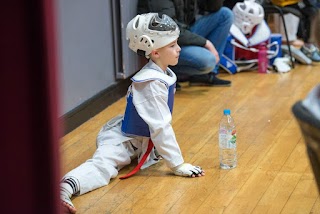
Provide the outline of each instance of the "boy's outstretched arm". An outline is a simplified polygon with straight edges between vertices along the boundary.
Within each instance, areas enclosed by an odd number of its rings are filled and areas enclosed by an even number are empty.
[[[170,169],[172,169],[175,175],[190,177],[199,177],[205,175],[204,171],[198,166],[194,166],[190,164],[184,163],[180,148],[176,139],[172,124],[171,126],[172,116],[167,103],[168,97],[168,90],[165,84],[159,81],[148,81],[150,82],[136,84],[132,84],[132,90],[134,91],[133,102],[140,117],[148,124],[150,131],[152,141],[158,152],[162,157]]]

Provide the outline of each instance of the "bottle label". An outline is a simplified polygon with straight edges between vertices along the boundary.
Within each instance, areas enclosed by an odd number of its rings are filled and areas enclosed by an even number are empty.
[[[236,130],[233,130],[231,134],[231,137],[229,141],[231,144],[236,144]]]
[[[233,132],[229,132],[226,130],[221,130],[219,136],[219,140],[220,148],[236,148],[236,138],[237,140],[236,134],[236,130],[231,131]]]

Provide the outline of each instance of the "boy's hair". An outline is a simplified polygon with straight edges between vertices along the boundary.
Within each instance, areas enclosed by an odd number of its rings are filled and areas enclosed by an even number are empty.
[[[180,32],[178,25],[174,22],[172,18],[164,14],[160,18],[158,13],[148,13],[144,14],[138,15],[131,20],[128,24],[126,30],[126,36],[129,41],[129,48],[140,55],[144,56],[148,59],[151,51],[165,46],[176,40],[179,36]]]

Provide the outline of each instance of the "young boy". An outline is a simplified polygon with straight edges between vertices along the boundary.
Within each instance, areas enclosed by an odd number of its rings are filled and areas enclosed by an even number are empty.
[[[64,176],[61,182],[61,199],[64,210],[68,213],[75,213],[76,210],[71,201],[72,195],[80,195],[108,184],[111,178],[115,178],[118,174],[119,170],[130,163],[132,159],[138,157],[139,162],[144,159],[144,155],[149,147],[151,151],[141,168],[145,168],[159,161],[159,156],[161,156],[168,167],[172,170],[174,174],[179,176],[198,177],[206,175],[200,167],[185,163],[184,161],[171,124],[172,117],[171,113],[173,104],[173,98],[176,76],[167,66],[177,65],[179,54],[181,49],[177,43],[180,31],[177,25],[170,17],[165,15],[159,17],[157,13],[148,13],[146,14],[138,15],[127,24],[127,37],[129,40],[129,47],[135,52],[143,55],[150,59],[148,63],[136,74],[132,78],[133,81],[128,90],[126,111],[124,116],[118,116],[112,119],[103,126],[97,137],[97,149],[93,157]]]

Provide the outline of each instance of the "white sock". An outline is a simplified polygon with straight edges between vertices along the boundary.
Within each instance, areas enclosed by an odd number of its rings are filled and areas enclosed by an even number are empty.
[[[73,203],[71,201],[72,193],[69,191],[72,191],[72,189],[70,185],[66,183],[61,183],[60,195],[60,199],[71,206],[74,207]]]

